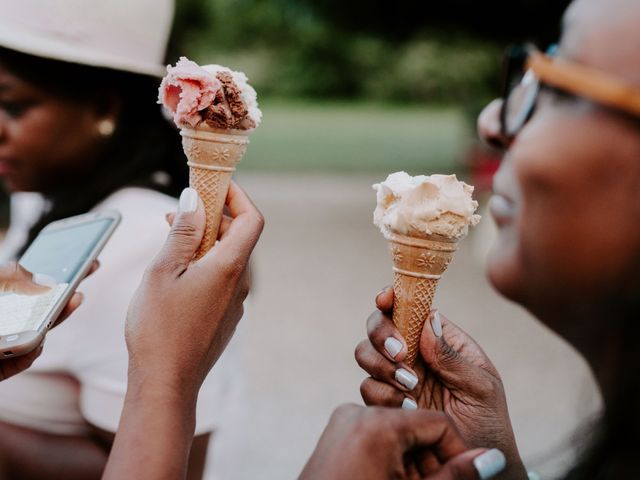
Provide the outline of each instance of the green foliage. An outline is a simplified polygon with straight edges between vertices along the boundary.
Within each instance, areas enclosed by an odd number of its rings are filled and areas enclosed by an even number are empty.
[[[174,61],[179,54],[185,54],[201,62],[222,64],[245,71],[262,97],[346,98],[401,102],[465,102],[478,97],[485,98],[494,93],[499,68],[500,51],[496,45],[470,38],[458,38],[452,33],[425,32],[402,41],[395,41],[369,34],[348,32],[316,15],[307,3],[290,0],[179,0],[170,61]]]
[[[264,122],[251,136],[251,143],[242,162],[242,169],[317,171],[354,171],[387,172],[405,170],[414,174],[427,174],[439,172],[452,172],[462,167],[461,160],[466,150],[471,133],[467,128],[463,112],[456,108],[402,106],[347,102],[265,101],[260,104],[264,114]]]

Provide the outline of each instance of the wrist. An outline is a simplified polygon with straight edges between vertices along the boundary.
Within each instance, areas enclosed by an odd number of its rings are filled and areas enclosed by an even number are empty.
[[[195,414],[197,391],[186,390],[170,376],[156,370],[152,371],[132,368],[130,363],[127,392],[118,430],[104,476],[109,479],[132,478],[184,478],[195,428]],[[152,459],[152,462],[140,462],[140,458]]]
[[[195,417],[195,407],[198,393],[197,389],[187,387],[183,379],[178,379],[160,372],[131,368],[128,375],[127,400],[132,405],[142,404],[147,406],[156,405],[161,408],[166,408],[182,416],[186,416],[190,413]]]

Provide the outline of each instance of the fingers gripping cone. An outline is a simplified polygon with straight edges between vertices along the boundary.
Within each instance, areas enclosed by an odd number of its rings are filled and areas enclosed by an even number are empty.
[[[206,224],[203,239],[193,259],[201,258],[216,242],[221,221],[226,198],[234,171],[245,153],[249,140],[245,131],[206,129],[192,129],[182,128],[181,133],[184,152],[187,157],[190,170],[190,186],[197,191],[205,206]]]
[[[386,236],[394,263],[394,298],[393,321],[405,339],[408,349],[408,354],[405,361],[410,367],[415,364],[418,351],[420,338],[425,321],[428,318],[439,279],[448,266],[457,248],[457,240],[438,236],[430,236],[423,238],[410,237],[389,232]]]

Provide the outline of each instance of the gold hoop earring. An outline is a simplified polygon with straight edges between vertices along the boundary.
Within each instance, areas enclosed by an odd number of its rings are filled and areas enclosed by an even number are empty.
[[[110,119],[104,119],[98,123],[97,129],[99,134],[104,137],[109,137],[114,133],[115,129],[115,122]]]

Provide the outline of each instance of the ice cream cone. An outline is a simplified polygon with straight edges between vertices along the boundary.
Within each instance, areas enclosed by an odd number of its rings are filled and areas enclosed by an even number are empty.
[[[407,343],[408,353],[405,362],[412,367],[415,363],[419,347],[419,341],[425,321],[428,317],[439,279],[448,266],[457,248],[457,239],[433,235],[422,238],[410,237],[389,232],[386,236],[388,241],[394,264],[394,298],[393,321]]]
[[[194,129],[183,128],[180,132],[182,137],[183,148],[190,168],[190,186],[196,190],[204,203],[206,216],[206,224],[203,239],[193,259],[201,258],[216,242],[226,198],[233,173],[246,151],[248,140],[247,131],[231,130],[219,130],[201,127]]]

